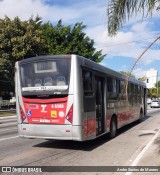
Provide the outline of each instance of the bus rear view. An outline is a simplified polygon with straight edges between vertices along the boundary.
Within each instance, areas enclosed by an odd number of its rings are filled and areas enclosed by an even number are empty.
[[[18,121],[18,131],[20,137],[53,139],[62,140],[71,140],[82,141],[94,139],[109,132],[110,139],[115,137],[118,129],[128,124],[137,120],[141,120],[146,113],[146,85],[138,80],[129,78],[128,81],[128,93],[126,96],[126,81],[127,77],[117,72],[107,68],[88,59],[77,55],[52,55],[50,56],[39,56],[23,60],[16,63],[16,71],[15,75],[16,85],[16,102]]]
[[[16,71],[15,75],[16,81],[17,111],[18,121],[18,131],[20,137],[37,138],[56,139],[72,140],[73,101],[73,89],[71,84],[73,84],[71,74],[72,70],[71,61],[71,56],[67,55],[58,56],[43,56],[35,57],[23,60],[16,63]],[[80,141],[80,137],[76,139]]]

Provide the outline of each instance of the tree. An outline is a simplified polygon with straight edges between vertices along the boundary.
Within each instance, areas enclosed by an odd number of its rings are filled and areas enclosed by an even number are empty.
[[[157,84],[160,89],[160,81],[158,81],[155,85],[156,88],[157,86]]]
[[[46,48],[45,43],[43,37],[43,31],[38,23],[37,25],[35,22],[41,18],[37,17],[36,17],[35,21],[32,17],[27,21],[23,21],[23,22],[17,17],[12,20],[6,16],[5,17],[4,19],[0,19],[0,73],[1,77],[0,80],[0,85],[3,89],[3,87],[5,88],[0,91],[4,90],[9,92],[10,90],[14,91],[14,68],[15,62],[24,58],[28,55],[34,55],[45,52]],[[6,83],[8,83],[8,86],[6,86]],[[4,86],[1,84],[5,84]]]
[[[14,92],[14,68],[15,62],[24,59],[28,57],[45,54],[77,54],[88,58],[96,62],[101,62],[106,55],[102,55],[101,50],[97,52],[95,47],[94,49],[94,41],[87,36],[83,31],[86,26],[81,23],[76,23],[73,27],[70,25],[66,26],[62,25],[62,21],[60,20],[55,27],[49,22],[45,24],[40,24],[36,22],[41,19],[38,15],[34,20],[32,16],[28,21],[22,21],[17,17],[12,20],[5,15],[5,19],[0,19],[0,82],[1,92],[4,91],[8,94],[10,91]]]
[[[120,73],[126,76],[128,76],[135,79],[135,77],[132,73],[130,76],[130,72],[120,71]]]
[[[144,82],[147,78],[144,76],[140,78],[137,80]]]
[[[123,25],[126,21],[128,19],[134,14],[137,15],[138,12],[142,11],[142,17],[147,16],[152,16],[152,13],[155,8],[158,10],[160,9],[160,0],[110,0],[109,3],[107,11],[108,15],[108,31],[110,36],[112,36],[116,34],[117,32]]]
[[[86,35],[83,31],[84,30],[86,26],[81,23],[77,23],[72,27],[71,25],[65,26],[62,24],[62,20],[59,20],[56,26],[54,26],[49,22],[43,25],[45,40],[47,44],[48,48],[48,53],[51,54],[75,54],[83,56],[96,62],[101,62],[106,55],[102,55],[101,50],[100,51],[96,51],[96,48],[94,48],[94,41],[87,36]]]
[[[156,88],[150,88],[149,90],[149,94],[150,98],[156,98],[157,96],[157,92]]]
[[[157,98],[157,94],[159,98],[160,96],[160,81],[158,81],[155,85],[155,87],[149,89],[149,96],[152,98]],[[158,90],[157,92],[157,88],[158,86]],[[158,95],[157,93],[158,91]],[[157,85],[157,83],[158,83],[158,84]]]

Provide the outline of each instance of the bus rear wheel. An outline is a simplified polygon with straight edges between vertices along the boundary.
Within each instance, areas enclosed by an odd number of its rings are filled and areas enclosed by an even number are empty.
[[[115,137],[117,133],[117,126],[116,117],[112,117],[110,125],[110,130],[109,135],[111,139]]]

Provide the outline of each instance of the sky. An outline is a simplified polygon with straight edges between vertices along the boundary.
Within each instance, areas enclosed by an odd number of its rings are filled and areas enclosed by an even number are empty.
[[[101,64],[107,67],[116,71],[130,71],[133,65],[142,52],[160,35],[160,11],[154,11],[152,17],[153,18],[143,18],[143,21],[140,13],[133,17],[125,23],[123,28],[118,31],[117,35],[113,37],[108,37],[107,24],[107,10],[108,0],[0,0],[0,18],[4,18],[5,15],[12,19],[17,16],[22,20],[28,20],[32,14],[35,18],[37,14],[42,17],[43,23],[50,21],[53,25],[57,24],[58,19],[62,19],[64,25],[73,25],[77,22],[82,22],[86,27],[85,32],[95,43],[94,47],[98,50],[102,50],[102,54],[107,54]],[[132,73],[138,78],[146,76],[146,71],[152,68],[157,69],[160,76],[160,41],[157,41],[143,56],[135,67]]]

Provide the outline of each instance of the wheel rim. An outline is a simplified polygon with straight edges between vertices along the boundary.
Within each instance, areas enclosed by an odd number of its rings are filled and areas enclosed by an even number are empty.
[[[117,128],[116,129],[116,124],[115,120],[112,120],[111,125],[111,136],[112,138],[115,137]]]
[[[116,125],[114,121],[112,123],[112,132],[114,136],[116,132]]]

